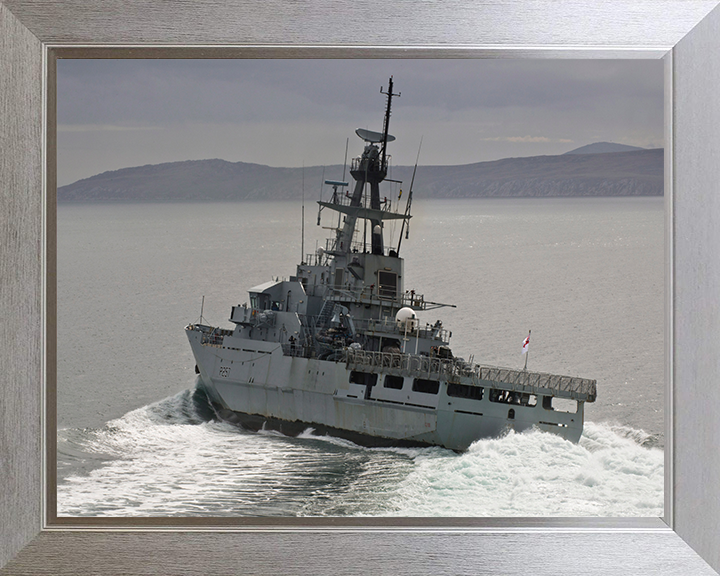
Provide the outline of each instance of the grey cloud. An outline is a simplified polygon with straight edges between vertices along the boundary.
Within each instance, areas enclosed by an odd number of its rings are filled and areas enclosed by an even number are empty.
[[[658,145],[663,135],[663,67],[661,61],[571,60],[380,60],[59,60],[58,67],[59,178],[63,184],[110,169],[164,161],[219,157],[227,160],[291,166],[341,162],[345,140],[358,127],[381,130],[385,99],[380,90],[394,74],[396,91],[403,93],[393,110],[390,131],[399,137],[391,152],[398,163],[413,163],[420,138],[425,135],[422,161],[439,164],[467,163],[504,157],[559,153],[600,139],[642,146]],[[355,154],[359,145],[353,137],[349,154]]]
[[[452,111],[484,107],[501,108],[516,106],[540,108],[583,107],[589,103],[608,104],[630,98],[648,100],[662,108],[662,63],[658,61],[552,60],[502,60],[133,60],[62,61],[58,62],[60,99],[59,116],[65,122],[92,121],[109,118],[127,122],[208,121],[239,121],[270,113],[282,119],[304,111],[320,117],[334,114],[360,114],[376,110],[383,104],[378,90],[392,73],[396,78],[396,90],[403,92],[403,105],[432,107]]]

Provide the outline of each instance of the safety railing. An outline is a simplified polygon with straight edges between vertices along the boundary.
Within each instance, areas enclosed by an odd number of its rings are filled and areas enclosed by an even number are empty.
[[[229,330],[197,324],[193,325],[189,325],[185,328],[188,330],[192,330],[201,332],[201,345],[221,346],[223,343],[223,338],[226,336],[230,336],[233,332]]]
[[[448,342],[449,336],[449,332],[437,324],[433,325],[429,324],[422,325],[407,330],[393,318],[386,317],[381,319],[353,319],[356,330],[364,332],[380,332],[393,334],[399,337],[418,337],[422,339],[429,339],[438,340],[442,342]]]
[[[501,388],[522,392],[556,395],[591,402],[596,400],[596,381],[582,378],[472,364],[459,359],[446,359],[429,356],[358,350],[348,349],[345,353],[345,361],[348,369],[377,371],[392,370],[404,372],[411,376],[431,378],[439,380],[450,381],[474,385],[483,385],[483,382],[491,382]]]

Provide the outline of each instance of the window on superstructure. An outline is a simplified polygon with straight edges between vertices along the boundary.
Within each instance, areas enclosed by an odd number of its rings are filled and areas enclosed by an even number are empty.
[[[448,396],[460,398],[464,398],[476,400],[482,400],[484,393],[484,389],[483,387],[449,383],[448,385],[447,392]]]
[[[404,381],[404,377],[400,376],[392,375],[386,375],[384,379],[384,388],[388,388],[392,389],[401,390],[403,386]]]
[[[543,408],[554,411],[570,413],[576,413],[578,409],[578,402],[572,399],[547,396],[543,398]]]
[[[377,382],[378,375],[374,373],[368,373],[356,371],[351,371],[349,378],[349,382],[364,385],[375,386]]]
[[[397,292],[397,274],[394,272],[382,271],[378,271],[378,294],[380,298],[391,299],[395,299]]]
[[[536,406],[537,402],[537,396],[533,394],[519,392],[506,390],[490,389],[489,398],[491,402],[510,404],[532,407]]]
[[[417,392],[428,394],[438,394],[439,390],[439,381],[435,381],[431,380],[416,378],[413,382],[412,391]]]

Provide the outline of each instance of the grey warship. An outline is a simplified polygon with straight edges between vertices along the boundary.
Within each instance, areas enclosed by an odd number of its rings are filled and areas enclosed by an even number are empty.
[[[365,142],[361,155],[351,160],[350,173],[355,182],[352,194],[346,181],[326,181],[333,191],[329,201],[319,201],[318,224],[325,209],[333,214],[332,236],[314,253],[306,255],[290,278],[273,280],[249,289],[249,303],[231,307],[231,329],[207,325],[200,321],[185,328],[196,362],[196,373],[218,417],[251,430],[270,429],[294,436],[312,427],[316,434],[338,436],[366,446],[440,446],[462,452],[478,439],[499,436],[511,429],[519,432],[535,427],[577,443],[583,431],[584,403],[596,400],[596,380],[483,365],[453,356],[449,332],[440,321],[421,323],[420,316],[446,305],[430,301],[416,291],[403,289],[404,261],[399,255],[403,237],[408,238],[414,176],[402,211],[380,195],[380,184],[388,178],[388,144],[395,139],[388,132],[394,92],[392,76],[385,94],[386,102],[382,133],[359,129],[355,132]],[[403,222],[396,247],[385,245],[385,223],[393,220]]]

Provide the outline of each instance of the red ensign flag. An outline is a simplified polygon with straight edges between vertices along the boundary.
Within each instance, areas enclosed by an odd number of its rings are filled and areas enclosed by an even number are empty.
[[[522,354],[524,354],[528,352],[530,336],[530,332],[524,341],[522,347]]]

